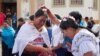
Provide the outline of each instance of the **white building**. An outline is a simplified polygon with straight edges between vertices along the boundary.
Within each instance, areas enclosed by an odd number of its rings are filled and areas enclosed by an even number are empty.
[[[95,20],[100,19],[100,0],[15,0],[13,1],[16,1],[17,5],[17,12],[18,18],[21,17],[25,17],[25,15],[29,16],[26,14],[32,15],[30,14],[34,14],[35,11],[39,8],[41,4],[44,4],[49,8],[56,14],[58,14],[62,17],[66,16],[70,13],[68,12],[74,11],[78,11],[82,14],[83,18],[87,16],[89,17],[93,17]],[[10,1],[11,2],[12,1],[14,0],[9,0],[9,1],[7,0],[9,2]]]
[[[99,7],[100,3],[100,0],[36,0],[36,7],[34,8],[37,8],[39,4],[42,4],[43,3],[48,7],[56,14],[58,14],[62,16],[63,17],[64,16],[66,16],[70,13],[68,12],[74,11],[78,11],[82,14],[83,18],[87,16],[90,17],[92,17],[96,19],[100,19],[100,11]]]

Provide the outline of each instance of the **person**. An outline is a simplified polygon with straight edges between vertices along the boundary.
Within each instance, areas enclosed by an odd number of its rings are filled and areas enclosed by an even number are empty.
[[[98,50],[100,55],[100,48],[99,50],[100,46],[100,24],[96,24],[92,27],[92,31],[96,34],[97,39],[96,37],[97,41],[98,44],[99,42],[99,45]]]
[[[76,11],[73,11],[69,13],[69,16],[71,16],[75,18],[75,20],[80,27],[85,28],[87,27],[87,22],[82,19],[82,14],[80,12]]]
[[[78,22],[76,23],[80,25],[80,24],[82,20],[82,15],[77,11],[73,11],[69,13],[69,16],[71,16],[75,18],[75,21]]]
[[[50,47],[50,43],[48,34],[46,29],[43,25],[45,24],[47,16],[42,10],[43,9],[38,9],[34,15],[34,17],[33,21],[29,22],[26,22],[20,29],[16,37],[13,49],[12,53],[14,54],[15,53],[19,53],[19,56],[38,56],[39,55],[48,56],[52,53]]]
[[[33,21],[34,19],[34,15],[32,15],[29,17],[30,21]]]
[[[90,23],[92,24],[91,29],[95,24],[95,23],[92,16],[91,18],[90,16]]]
[[[63,49],[65,50],[61,49],[64,47],[63,42],[64,41],[63,37],[64,37],[62,32],[59,26],[60,25],[60,21],[48,8],[44,6],[41,7],[44,12],[47,13],[48,16],[53,24],[54,24],[52,30],[52,51],[56,52],[57,54],[58,52],[57,56],[61,56],[59,55],[64,56],[68,56],[66,55],[70,56],[74,56],[68,51],[65,51],[68,49]]]
[[[97,50],[97,46],[96,42],[95,35],[86,29],[80,28],[76,22],[74,22],[76,21],[71,18],[67,18],[63,20],[62,19],[60,26],[61,29],[64,35],[64,36],[68,36],[69,38],[73,39],[72,42],[72,46],[71,50],[73,55],[76,56],[97,56],[98,52]]]
[[[96,24],[92,27],[92,31],[96,34],[97,34],[96,38],[97,36],[100,40],[100,24]]]
[[[79,24],[81,23],[82,20],[82,15],[78,11],[73,11],[69,13],[69,16],[71,16],[75,18],[76,23],[79,25],[79,27],[84,28],[90,31],[91,32],[96,36],[96,34],[90,29],[91,28],[91,23],[89,23],[87,24],[87,22],[84,22],[84,25],[85,27],[84,27]],[[88,17],[87,18],[88,18]],[[88,20],[88,19],[87,20]]]
[[[85,17],[85,20],[87,24],[87,28],[90,29],[94,26],[93,25],[89,18],[87,17]]]
[[[12,54],[12,50],[14,43],[14,36],[15,32],[13,28],[10,26],[8,21],[6,19],[3,24],[2,33],[1,31],[2,43],[2,56],[14,56]]]
[[[96,48],[96,47],[100,47],[97,45],[96,46],[96,42],[94,34],[90,32],[86,29],[82,29],[82,32],[80,29],[78,26],[79,26],[76,21],[75,18],[71,17],[69,17],[66,19],[65,19],[60,23],[59,22],[57,19],[51,12],[47,7],[44,6],[42,7],[44,12],[47,12],[48,15],[52,21],[53,22],[56,24],[57,24],[58,28],[57,27],[57,31],[60,31],[57,33],[61,32],[63,34],[64,32],[64,36],[67,36],[73,39],[72,42],[72,44],[71,49],[74,56],[95,56],[96,55],[97,56],[99,54]],[[76,43],[75,40],[77,41],[80,39],[78,38],[80,35],[82,34],[79,34],[79,36],[77,37],[77,36],[74,35],[78,35],[78,34],[79,33],[81,33],[84,34],[80,37],[81,40],[80,41],[83,39],[83,41],[82,42],[84,43],[79,42]],[[80,45],[78,45],[79,43],[83,45],[80,47]],[[57,47],[59,47],[63,46],[61,45],[59,46]],[[80,30],[80,32],[79,32],[76,31]],[[64,22],[68,21],[67,22],[67,23]],[[59,26],[59,24],[60,25],[60,29]],[[68,27],[68,31],[67,28],[66,27]],[[63,28],[61,27],[64,26]],[[85,49],[84,47],[85,45]],[[81,38],[82,36],[82,39]]]
[[[51,23],[49,19],[47,19],[45,25],[46,28],[48,32],[50,43],[51,43],[52,34],[52,30]]]
[[[12,16],[12,25],[15,30],[17,29],[17,16],[15,11],[14,14]]]
[[[18,21],[18,27],[16,31],[18,32],[23,24],[25,23],[25,20],[23,18],[19,18]]]
[[[14,39],[15,39],[21,27],[25,22],[26,21],[22,18],[19,18],[18,21],[18,26],[16,30],[14,35]],[[12,54],[18,56],[18,53],[14,53],[16,54]],[[15,42],[15,41],[14,40],[14,42]]]
[[[62,19],[60,15],[56,14],[54,15],[58,18],[57,19],[61,20]]]
[[[0,12],[0,28],[2,26],[5,18],[5,14],[1,11]]]
[[[3,22],[4,24],[5,15],[0,9],[0,35],[1,37],[2,28]]]
[[[14,38],[15,37],[16,37],[17,34],[21,27],[25,22],[26,21],[22,18],[19,18],[18,21],[18,26],[16,30]]]
[[[85,28],[87,27],[87,22],[83,19],[82,19],[79,25],[82,27],[86,27]]]
[[[57,49],[55,49],[55,54],[56,52],[57,56],[66,56],[68,53],[69,55],[68,56],[70,56],[70,51],[69,53],[68,50],[68,46],[67,48],[65,44],[70,43],[72,42],[70,42],[71,40],[66,37],[66,39],[65,37],[63,41],[63,39],[61,40],[60,38],[58,42],[60,42],[62,45],[63,43],[63,46]],[[59,38],[55,36],[58,35],[59,37],[58,32],[55,31],[57,31],[55,25],[56,27],[56,23],[52,28],[53,30],[53,34],[52,34],[54,38],[53,39],[53,43],[55,43],[56,38]],[[56,14],[54,14],[57,18],[59,21],[60,23],[62,19],[60,15]],[[60,36],[62,39],[63,36],[62,37]],[[56,32],[56,33],[55,34],[55,32]],[[63,42],[61,42],[61,41],[62,41]]]
[[[12,17],[8,16],[6,16],[5,20],[8,20],[10,26],[12,26]]]
[[[6,11],[6,17],[12,17],[12,14],[11,9],[7,8]]]

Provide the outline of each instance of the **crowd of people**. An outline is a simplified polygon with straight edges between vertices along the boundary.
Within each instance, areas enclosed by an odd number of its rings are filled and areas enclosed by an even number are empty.
[[[17,27],[17,17],[16,12],[12,12],[8,7],[8,10],[7,8],[5,12],[2,12],[0,9],[0,38],[2,41],[1,42],[2,46],[1,44],[2,48],[2,56],[12,56],[12,50],[14,43],[15,37],[14,39],[16,29]]]
[[[53,14],[51,11],[51,10],[44,6],[41,6],[35,13],[34,15],[30,15],[29,19],[30,20],[26,22],[23,18],[20,18],[17,20],[14,20],[18,18],[16,18],[16,13],[14,13],[13,17],[9,16],[12,14],[8,12],[6,15],[6,17],[3,13],[2,16],[0,11],[0,29],[0,33],[2,40],[2,56],[99,56],[100,53],[99,46],[100,48],[99,44],[100,32],[99,27],[97,32],[92,31],[92,29],[95,24],[92,17],[86,17],[83,19],[81,14],[77,11],[74,11],[70,12],[68,16],[62,18],[57,14]],[[16,25],[16,22],[18,21],[18,25]],[[17,26],[19,27],[15,28],[13,28]],[[3,19],[2,21],[1,19],[2,17]],[[12,17],[13,19],[11,19]]]

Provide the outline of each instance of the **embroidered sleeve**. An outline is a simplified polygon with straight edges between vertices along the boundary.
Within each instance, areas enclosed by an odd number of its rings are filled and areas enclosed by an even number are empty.
[[[94,55],[96,52],[96,48],[94,44],[90,41],[85,41],[81,43],[79,47],[79,50],[80,54],[84,55],[86,53],[92,51]]]

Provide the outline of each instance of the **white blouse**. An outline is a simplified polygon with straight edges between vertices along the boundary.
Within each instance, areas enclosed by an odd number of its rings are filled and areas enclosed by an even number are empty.
[[[97,56],[98,52],[97,49],[96,40],[94,34],[85,29],[83,29],[79,31],[74,37],[72,44],[72,54],[75,56],[82,56],[86,53],[91,51],[93,54],[93,56]]]
[[[52,28],[52,44],[54,47],[58,46],[59,43],[63,43],[64,38],[63,40],[63,34],[59,26],[60,25],[54,25]]]

